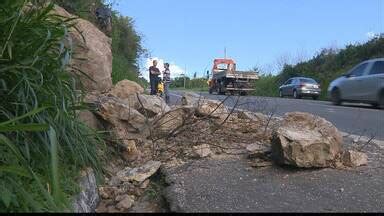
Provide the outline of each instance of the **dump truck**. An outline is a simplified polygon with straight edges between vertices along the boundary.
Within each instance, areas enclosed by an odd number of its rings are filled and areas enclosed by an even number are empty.
[[[211,94],[214,92],[216,92],[223,95],[227,93],[233,94],[238,93],[241,95],[247,95],[249,92],[254,90],[254,85],[255,81],[259,79],[258,73],[254,71],[236,71],[236,62],[232,59],[214,59],[213,66],[211,74],[211,77],[208,82],[209,88],[209,93]]]

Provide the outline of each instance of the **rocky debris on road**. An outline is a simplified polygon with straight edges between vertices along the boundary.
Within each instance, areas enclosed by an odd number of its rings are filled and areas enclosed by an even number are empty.
[[[248,157],[250,160],[250,164],[251,166],[256,168],[272,166],[273,164],[271,160],[271,148],[270,144],[255,143],[250,145],[249,144],[246,148],[246,149],[248,152]]]
[[[192,119],[193,111],[194,110],[190,107],[177,107],[164,114],[157,115],[151,123],[152,131],[152,136],[155,137],[163,137],[173,133],[177,132],[178,129],[180,129]]]
[[[195,107],[197,116],[207,116],[215,118],[222,118],[226,116],[229,112],[227,108],[224,104],[219,101],[207,99],[198,95],[194,93],[187,92],[183,94],[182,100],[182,104],[185,106],[190,106]]]
[[[343,138],[337,128],[323,118],[306,113],[295,112],[286,114],[279,128],[273,133],[272,141],[272,152],[274,160],[279,164],[291,165],[304,168],[319,167],[331,167],[341,152],[341,146]]]
[[[134,82],[122,81],[109,92],[96,96],[89,97],[87,102],[93,102],[97,110],[95,113],[103,119],[105,128],[111,131],[110,143],[116,143],[120,150],[120,155],[126,164],[117,171],[112,172],[107,184],[100,191],[102,198],[99,211],[116,212],[128,211],[132,197],[116,201],[116,197],[127,194],[139,198],[149,185],[149,177],[156,173],[162,164],[166,168],[177,167],[191,160],[200,160],[207,157],[216,158],[243,156],[249,159],[250,165],[257,168],[271,166],[273,161],[283,164],[307,168],[315,168],[335,166],[336,161],[340,161],[342,136],[334,126],[322,118],[305,113],[289,113],[282,118],[225,107],[222,102],[205,99],[196,94],[186,93],[183,97],[183,104],[169,107],[161,97],[143,94],[141,89]]]
[[[118,202],[116,206],[119,210],[123,210],[121,211],[127,210],[132,207],[132,206],[134,203],[134,197],[129,195],[123,195],[116,197],[116,201]]]
[[[148,118],[152,118],[156,116],[156,115],[160,115],[170,111],[170,107],[167,104],[162,98],[155,95],[151,95],[139,94],[138,97],[138,102],[134,108],[135,108],[141,113]]]
[[[364,153],[356,151],[350,150],[348,150],[343,152],[341,158],[343,165],[350,167],[357,167],[367,165],[368,161],[368,156]]]
[[[204,145],[193,146],[194,154],[195,157],[200,158],[205,158],[211,155],[212,153],[211,149],[210,151],[210,146],[206,144],[202,144]]]
[[[140,167],[134,168],[127,167],[123,170],[117,173],[117,177],[122,181],[128,182],[141,183],[143,182],[155,173],[160,168],[161,164],[161,162],[157,161],[150,161]]]
[[[134,206],[136,202],[144,193],[149,187],[151,181],[149,178],[155,174],[159,170],[161,163],[157,161],[150,161],[142,166],[133,168],[127,167],[121,170],[116,172],[111,178],[106,178],[106,184],[98,188],[101,199],[96,212],[100,213],[113,212],[127,212]]]

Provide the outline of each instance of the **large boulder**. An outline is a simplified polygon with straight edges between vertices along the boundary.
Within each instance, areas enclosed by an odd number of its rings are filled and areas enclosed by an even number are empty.
[[[128,80],[123,80],[119,82],[111,89],[112,90],[108,93],[123,100],[132,99],[132,96],[136,96],[136,94],[140,94],[144,92],[144,89],[140,85],[135,82]]]
[[[138,184],[142,183],[147,179],[156,173],[159,169],[161,165],[161,162],[157,161],[148,161],[148,162],[143,165],[144,166],[133,168],[127,167],[123,170],[119,171],[117,174],[117,178],[124,182],[129,182],[138,183]]]
[[[112,40],[109,38],[94,25],[90,22],[80,18],[75,19],[75,26],[69,30],[70,38],[68,42],[73,49],[73,55],[71,61],[71,67],[69,67],[72,73],[77,74],[80,78],[84,90],[89,91],[93,91],[104,92],[109,90],[112,86],[112,81],[111,77],[112,69],[112,57],[111,44]],[[55,6],[54,13],[67,18],[73,18],[75,17],[64,9],[58,6]]]
[[[343,138],[341,134],[336,127],[329,122],[322,118],[308,113],[295,112],[286,114],[283,119],[279,128],[273,133],[272,140],[272,155],[275,161],[280,164],[292,165],[298,167],[306,168],[315,167],[330,167],[337,159],[341,151],[341,146]]]
[[[124,148],[123,156],[126,160],[130,161],[134,161],[140,157],[140,153],[133,139],[141,138],[142,137],[146,137],[148,133],[148,128],[146,124],[147,119],[143,115],[133,108],[128,105],[118,98],[110,96],[103,96],[99,98],[98,105],[98,110],[97,114],[101,116],[103,119],[109,123],[109,130],[111,130],[117,142],[120,146]],[[133,136],[136,134],[138,136]]]
[[[207,99],[195,93],[185,92],[182,98],[182,104],[185,106],[191,106],[196,108],[196,114],[202,116],[206,116],[218,118],[226,118],[226,117],[229,113],[228,109],[219,101]]]
[[[105,120],[113,125],[118,125],[117,123],[122,120],[126,125],[127,129],[133,132],[140,132],[145,125],[146,119],[142,114],[118,98],[109,96],[100,97],[98,106],[98,114]]]
[[[149,95],[139,94],[137,97],[138,100],[135,104],[134,108],[137,110],[146,117],[148,118],[152,118],[156,116],[156,115],[163,114],[170,111],[171,110],[170,108],[165,101],[161,97],[154,95]]]
[[[89,127],[95,130],[103,130],[103,126],[101,122],[98,120],[96,115],[90,111],[88,110],[83,110],[78,113],[78,116],[79,120]]]

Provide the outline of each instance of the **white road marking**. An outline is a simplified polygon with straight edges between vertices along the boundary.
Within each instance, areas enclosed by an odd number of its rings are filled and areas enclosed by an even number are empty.
[[[374,142],[379,148],[384,149],[384,141],[380,140],[374,139],[371,140],[372,139],[370,138],[365,136],[361,136],[357,135],[344,132],[341,132],[342,136],[345,137],[349,137],[353,139],[354,140],[358,140],[362,142],[369,142],[370,139],[373,144]]]

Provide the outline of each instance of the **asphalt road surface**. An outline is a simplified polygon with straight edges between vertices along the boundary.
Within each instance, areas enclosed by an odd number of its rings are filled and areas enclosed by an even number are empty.
[[[329,169],[295,169],[291,167],[281,167],[274,165],[263,168],[252,168],[245,157],[217,159],[206,159],[192,161],[182,166],[172,169],[162,170],[168,184],[164,192],[165,197],[172,212],[384,212],[384,148],[374,143],[365,147],[363,151],[368,155],[368,165],[354,169],[345,170]],[[316,101],[273,98],[249,97],[240,97],[240,108],[262,112],[274,112],[278,115],[282,115],[287,112],[299,111],[309,112],[323,117],[334,123],[340,130],[357,134],[363,132],[367,135],[375,133],[376,137],[383,140],[384,110],[376,110],[364,105],[351,105],[336,107],[327,102]],[[353,137],[344,137],[344,149],[356,149],[358,144],[353,144]],[[174,92],[172,102],[177,104],[180,99],[180,92]],[[226,96],[221,96],[204,94],[204,96],[214,99],[223,100]],[[229,106],[236,104],[237,96],[229,99],[225,102]]]
[[[239,108],[246,109],[250,111],[268,113],[274,113],[278,116],[281,116],[288,112],[293,112],[298,111],[311,113],[322,117],[333,123],[340,131],[360,136],[373,137],[375,139],[384,141],[384,110],[374,109],[370,105],[345,103],[343,106],[335,106],[327,101],[315,101],[311,99],[274,98],[251,96],[230,96],[225,103],[228,107],[233,107],[237,103]],[[229,96],[217,95],[211,95],[204,93],[197,93],[208,98],[222,101]],[[179,95],[183,92],[173,92],[172,97],[173,103],[180,99]]]
[[[193,161],[181,167],[165,172],[166,179],[169,184],[165,192],[165,196],[170,206],[169,207],[172,212],[384,212],[384,191],[383,187],[384,181],[383,157],[382,152],[374,146],[369,146],[366,152],[369,156],[369,166],[348,170],[324,169],[309,169],[305,170],[274,166],[258,169],[249,167],[246,159],[204,160]]]

